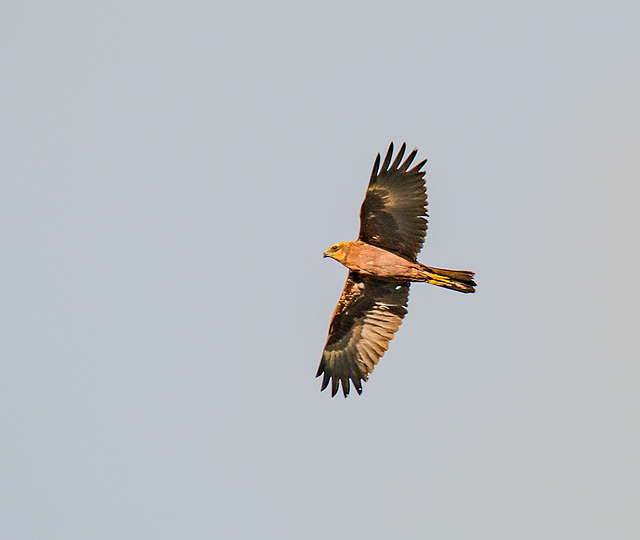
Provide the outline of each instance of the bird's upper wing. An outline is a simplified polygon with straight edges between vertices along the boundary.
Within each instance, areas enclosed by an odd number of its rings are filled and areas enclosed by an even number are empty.
[[[387,282],[350,272],[340,299],[332,318],[327,341],[316,377],[324,374],[322,390],[326,389],[331,379],[332,387],[332,398],[337,393],[340,381],[345,398],[349,392],[351,379],[359,395],[362,391],[362,380],[367,380],[370,373],[388,348],[388,344],[398,329],[407,310],[409,282]]]
[[[381,155],[377,154],[366,195],[360,211],[361,225],[358,239],[366,243],[395,252],[411,260],[415,260],[423,244],[427,228],[427,197],[424,176],[425,172],[420,170],[426,162],[425,160],[409,170],[417,152],[415,148],[402,163],[402,159],[407,146],[404,142],[392,164],[393,143],[391,143],[380,170]]]

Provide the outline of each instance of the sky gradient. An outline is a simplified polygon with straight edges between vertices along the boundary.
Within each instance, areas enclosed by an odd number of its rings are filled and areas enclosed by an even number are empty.
[[[450,540],[633,539],[640,538],[640,292],[634,281],[639,264],[640,117],[640,3],[634,2],[216,2],[25,2],[5,2],[0,30],[2,48],[0,226],[2,272],[0,295],[0,537],[10,539],[327,539],[437,538]],[[321,255],[330,244],[358,237],[358,214],[374,159],[392,141],[419,148],[418,159],[428,158],[429,230],[420,261],[431,266],[475,270],[478,292],[468,296],[423,284],[412,285],[408,316],[360,395],[331,399],[315,376],[331,315],[346,279],[346,269]]]

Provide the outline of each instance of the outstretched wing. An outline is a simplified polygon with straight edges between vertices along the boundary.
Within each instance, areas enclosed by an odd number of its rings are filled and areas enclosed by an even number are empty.
[[[425,172],[419,170],[426,164],[426,159],[414,167],[409,169],[417,153],[417,149],[413,150],[402,163],[402,158],[407,147],[404,142],[392,164],[393,143],[391,143],[380,170],[381,155],[377,154],[366,195],[360,211],[361,225],[358,239],[369,244],[394,252],[411,260],[415,260],[423,244],[427,228],[427,197],[424,176]]]
[[[331,321],[328,337],[316,377],[324,373],[321,390],[325,389],[331,379],[332,387],[332,398],[337,393],[340,381],[345,398],[349,393],[351,379],[359,395],[362,391],[362,380],[367,380],[370,373],[388,348],[388,344],[398,329],[407,310],[409,290],[409,282],[387,282],[350,272],[342,294]]]

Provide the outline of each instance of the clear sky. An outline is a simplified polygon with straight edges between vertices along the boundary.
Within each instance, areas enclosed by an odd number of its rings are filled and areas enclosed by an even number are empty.
[[[640,214],[640,2],[634,1],[234,2],[27,2],[3,1],[0,28],[2,63],[0,142],[0,536],[4,539],[374,539],[405,538],[520,540],[640,538],[640,296],[638,283]],[[331,398],[315,377],[331,315],[346,279],[346,269],[321,255],[330,244],[357,237],[358,213],[376,153],[385,151],[391,140],[417,148],[426,165],[431,225],[420,261],[431,266],[475,270],[479,289],[471,296],[421,284],[412,286],[408,317],[360,395]]]

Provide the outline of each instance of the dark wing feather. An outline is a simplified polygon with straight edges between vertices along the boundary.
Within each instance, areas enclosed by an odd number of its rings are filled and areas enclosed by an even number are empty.
[[[427,197],[424,176],[425,172],[420,170],[425,164],[426,160],[409,169],[417,153],[416,148],[402,161],[407,146],[404,142],[392,164],[393,143],[391,143],[380,170],[380,153],[376,158],[366,195],[360,211],[361,225],[358,239],[364,242],[396,253],[410,260],[415,260],[423,244],[427,228]]]
[[[341,382],[345,398],[349,393],[351,380],[359,394],[362,392],[362,380],[367,380],[370,373],[388,348],[388,344],[398,329],[407,310],[409,282],[387,282],[350,272],[341,297],[332,318],[327,341],[316,377],[323,374],[322,391],[332,382],[332,398],[337,392]]]

